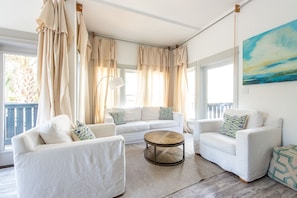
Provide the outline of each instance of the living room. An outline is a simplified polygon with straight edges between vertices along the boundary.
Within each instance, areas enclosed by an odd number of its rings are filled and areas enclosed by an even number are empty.
[[[297,15],[296,10],[297,2],[293,0],[278,1],[276,0],[252,0],[242,7],[236,18],[236,40],[234,40],[234,15],[232,14],[223,18],[216,23],[183,44],[187,45],[188,55],[188,66],[195,69],[197,75],[199,74],[201,65],[209,62],[209,60],[215,61],[223,53],[230,50],[233,52],[234,46],[238,46],[238,60],[237,83],[236,88],[237,92],[236,99],[236,107],[244,109],[254,109],[265,112],[271,115],[277,116],[283,118],[282,145],[297,144],[297,135],[295,131],[297,127],[296,117],[297,117],[295,109],[297,109],[296,81],[250,85],[242,85],[243,61],[243,54],[242,49],[243,45],[243,41],[257,35],[297,19]],[[136,69],[139,44],[132,42],[117,40],[117,57],[118,67],[123,68]],[[70,95],[74,96],[75,77],[72,75],[70,77]],[[11,35],[11,31],[1,31],[0,38],[4,38],[14,40]],[[199,81],[197,81],[197,105],[201,104],[200,97],[202,91],[200,87]],[[26,39],[31,40],[30,42],[36,44],[36,38],[30,34]],[[196,119],[202,118],[202,113],[198,109],[196,115]],[[73,108],[75,106],[74,101],[70,101]],[[70,71],[70,74],[75,74],[75,71]],[[17,41],[19,35],[15,35]],[[1,48],[1,52],[6,50]],[[195,76],[198,80],[199,75]],[[1,118],[3,121],[3,114]],[[75,97],[69,97],[72,99]]]

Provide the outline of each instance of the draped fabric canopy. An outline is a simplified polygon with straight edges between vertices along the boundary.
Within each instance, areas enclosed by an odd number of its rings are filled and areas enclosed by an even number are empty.
[[[102,38],[95,36],[92,43],[92,50],[93,72],[92,70],[93,78],[93,119],[93,123],[102,123],[104,120],[104,116],[106,107],[107,97],[111,100],[109,102],[112,106],[118,98],[116,92],[112,92],[108,87],[110,78],[118,76],[117,75],[116,49],[116,44],[115,40],[111,39]]]
[[[89,69],[88,65],[90,60],[92,48],[91,44],[88,38],[88,34],[85,23],[82,13],[78,13],[78,35],[77,46],[79,53],[80,57],[79,66],[79,73],[78,94],[78,106],[77,104],[78,112],[78,120],[79,120],[84,123],[88,124],[92,123],[92,115],[90,99],[89,86]]]
[[[39,33],[38,52],[38,73],[39,91],[40,93],[37,120],[37,124],[50,119],[55,116],[62,114],[67,114],[72,120],[72,115],[69,91],[69,75],[68,52],[68,44],[72,37],[72,30],[68,19],[67,18],[66,10],[64,6],[64,0],[44,0],[44,2],[41,13],[37,20]]]
[[[187,103],[188,87],[187,74],[188,60],[187,47],[185,46],[181,46],[173,50],[174,60],[174,72],[173,70],[174,77],[173,102],[173,106],[175,110],[183,113],[185,124],[186,122],[186,115]],[[187,125],[184,125],[184,131],[189,131]]]
[[[145,106],[168,106],[169,87],[170,65],[169,50],[155,47],[140,46],[139,49],[137,73],[138,71],[138,92],[137,99],[138,105]]]

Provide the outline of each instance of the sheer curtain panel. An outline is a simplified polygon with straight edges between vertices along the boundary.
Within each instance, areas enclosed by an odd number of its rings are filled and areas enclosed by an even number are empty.
[[[96,35],[93,39],[92,47],[93,46],[92,50],[93,72],[92,70],[93,78],[93,93],[92,91],[93,99],[93,123],[102,123],[104,120],[104,116],[106,107],[107,97],[110,99],[109,104],[114,104],[117,100],[117,96],[116,92],[112,92],[108,87],[110,78],[118,76],[117,75],[116,49],[116,44],[115,40],[111,39],[101,38]]]
[[[72,118],[72,114],[69,90],[69,75],[68,52],[68,46],[72,37],[72,32],[64,4],[64,0],[44,0],[44,2],[40,16],[37,19],[39,36],[38,47],[38,66],[39,98],[37,120],[37,124],[41,123],[52,118],[57,115],[64,114],[68,115],[71,120]]]
[[[79,11],[78,16],[78,33],[77,48],[80,56],[79,73],[78,98],[78,106],[77,104],[78,112],[78,119],[82,122],[88,124],[92,123],[92,119],[91,104],[89,88],[89,67],[88,65],[90,60],[92,48],[91,44],[88,38],[88,34],[85,23],[83,15]]]
[[[168,106],[169,83],[170,71],[169,72],[170,67],[169,50],[161,48],[144,46],[139,46],[138,62],[138,66],[137,70],[138,74],[138,95],[137,101],[140,106]]]
[[[186,100],[187,102],[188,88],[187,74],[188,60],[187,47],[185,46],[179,46],[179,47],[174,50],[173,49],[174,61],[174,72],[173,70],[174,78],[173,101],[173,106],[176,111],[181,112],[183,113],[184,117],[184,122],[186,123],[187,118],[186,117],[187,113],[186,112],[187,106]],[[187,126],[188,125],[184,124],[184,131],[190,132],[188,131],[190,131]]]

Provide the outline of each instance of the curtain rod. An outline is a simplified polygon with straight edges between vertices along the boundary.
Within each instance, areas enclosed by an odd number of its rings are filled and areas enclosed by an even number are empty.
[[[139,45],[144,45],[152,47],[157,47],[166,49],[170,48],[170,46],[166,47],[168,46],[161,46],[144,43],[141,43],[136,41],[126,40],[118,38],[115,38],[103,35],[97,34],[93,32],[91,33],[93,37],[96,36],[103,37],[101,38],[113,39],[119,41],[125,42],[132,43]]]
[[[216,24],[228,16],[235,12],[235,9],[232,10],[212,23],[208,25],[200,31],[189,38],[180,44],[181,45],[183,45],[194,38],[195,37],[202,33]],[[253,0],[248,0],[239,6],[242,8],[243,7],[252,1]]]

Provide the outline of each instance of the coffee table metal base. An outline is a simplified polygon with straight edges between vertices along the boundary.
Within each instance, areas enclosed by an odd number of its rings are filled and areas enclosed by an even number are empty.
[[[172,147],[168,147],[155,145],[150,145],[150,147],[148,143],[146,143],[146,149],[144,150],[144,154],[145,158],[147,161],[156,165],[167,166],[172,166],[180,164],[184,162],[185,158],[185,145],[183,141],[182,145],[182,149],[176,146]]]

